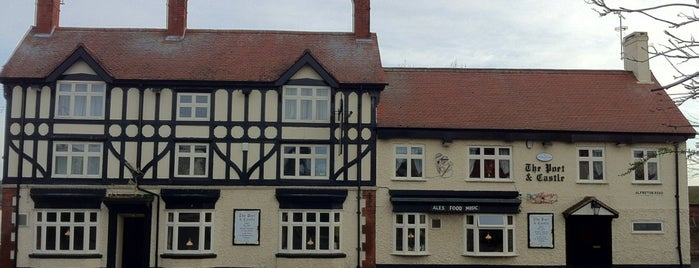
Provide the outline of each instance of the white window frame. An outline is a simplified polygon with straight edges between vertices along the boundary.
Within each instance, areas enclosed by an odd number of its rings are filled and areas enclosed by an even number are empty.
[[[74,178],[95,178],[100,177],[102,172],[103,152],[103,143],[81,142],[71,142],[55,141],[53,148],[53,167],[52,174],[57,177]],[[96,163],[96,173],[90,173],[90,163]],[[81,172],[77,172],[76,168],[80,168]],[[65,167],[65,170],[58,170],[62,167]],[[59,164],[61,162],[65,163],[65,166]],[[79,147],[83,147],[82,151],[80,151]]]
[[[283,87],[283,102],[282,106],[283,112],[282,117],[284,122],[326,123],[330,122],[331,111],[330,110],[332,90],[328,87],[324,86],[296,86],[288,85]],[[304,112],[304,104],[310,105]],[[302,116],[307,113],[307,116]]]
[[[38,254],[92,254],[99,253],[100,237],[100,210],[64,209],[57,210],[53,209],[41,209],[34,212],[34,230],[33,251]],[[49,249],[48,244],[48,235],[50,229],[54,229],[54,249]],[[76,235],[80,233],[79,228],[82,228],[83,237],[81,242],[82,244],[82,249],[77,249],[78,245]],[[53,214],[56,219],[49,221],[49,214]],[[78,214],[82,215],[82,220],[78,220]],[[67,248],[62,248],[63,244]]]
[[[595,183],[606,182],[606,172],[605,153],[603,148],[591,147],[587,148],[576,148],[577,166],[578,170],[577,179],[578,183]],[[595,163],[601,163],[602,167],[602,178],[600,179],[595,178],[595,172],[594,174],[595,167]],[[583,169],[587,169],[587,174],[588,178],[583,178],[581,173]],[[587,156],[581,156],[581,151],[587,151]],[[594,154],[601,151],[601,156],[597,156]],[[581,163],[587,163],[587,167],[583,167]]]
[[[177,119],[187,121],[205,121],[210,119],[211,94],[205,93],[177,93]],[[206,111],[206,116],[198,116],[197,111],[201,109]],[[183,109],[189,109],[190,113],[188,116],[182,114]],[[187,97],[191,98],[191,102],[183,102],[183,98]],[[200,102],[201,98],[205,98],[205,102]]]
[[[512,256],[516,255],[516,246],[515,219],[514,215],[504,214],[468,214],[464,216],[464,228],[465,232],[464,239],[465,243],[464,248],[465,255],[472,256]],[[490,235],[491,239],[497,239],[495,236],[497,231],[502,231],[502,251],[500,252],[481,251],[480,231],[486,231],[486,236]],[[503,224],[488,224],[481,221],[481,217],[502,217]],[[476,236],[480,239],[475,240]],[[493,234],[487,231],[491,230]],[[469,239],[474,239],[474,241],[470,241]]]
[[[406,180],[425,179],[425,147],[421,145],[407,145],[401,144],[393,147],[393,178],[400,180]],[[398,160],[405,160],[405,176],[398,176]],[[418,174],[413,174],[413,166],[416,169]],[[414,166],[412,161],[416,161],[418,164]]]
[[[664,232],[664,226],[663,222],[659,221],[635,221],[631,223],[631,227],[632,233],[637,234],[663,234]],[[642,225],[643,224],[656,224],[660,226],[660,230],[639,230],[637,229],[638,225]]]
[[[512,148],[507,146],[468,146],[467,153],[468,158],[466,163],[468,175],[467,180],[490,181],[513,181],[512,167],[513,163],[512,154]],[[492,161],[493,165],[492,173],[487,171],[486,162],[492,163],[489,161]],[[473,170],[474,166],[478,168],[478,176],[474,176],[475,170]],[[486,150],[493,150],[493,154],[486,154]],[[504,170],[501,175],[501,169]]]
[[[286,178],[321,179],[329,179],[330,149],[328,145],[307,144],[303,145],[286,144],[281,146],[281,177]],[[287,174],[286,165],[288,160],[292,160],[294,164],[294,174]],[[302,162],[311,164],[307,169],[311,172],[307,175],[302,174],[301,163]],[[324,161],[325,169],[317,169],[317,166],[323,163]],[[309,149],[309,153],[302,153],[304,148]],[[286,152],[293,147],[293,152]]]
[[[392,242],[393,254],[400,255],[429,255],[429,248],[428,244],[429,238],[429,215],[425,213],[394,213],[393,218],[393,240]]]
[[[57,86],[55,100],[55,117],[62,119],[105,119],[106,87],[106,83],[97,81],[58,81]],[[84,98],[84,114],[80,114],[81,112],[77,108],[77,98]],[[62,100],[67,100],[68,107],[64,107],[60,104]],[[96,108],[100,110],[95,114],[92,110]],[[77,87],[85,87],[81,89]]]
[[[167,210],[166,225],[166,238],[165,253],[176,254],[205,254],[213,252],[214,242],[214,210],[179,210]],[[180,239],[180,228],[197,229],[198,239],[190,237]],[[199,221],[181,221],[181,215],[186,216],[182,214],[198,214]],[[191,249],[180,249],[179,242],[184,242],[184,247],[188,247]],[[206,242],[208,237],[208,246]]]
[[[631,173],[633,177],[633,182],[636,183],[657,184],[661,184],[660,177],[660,163],[658,154],[658,150],[654,149],[643,149],[639,148],[637,149],[633,149],[632,152],[633,161],[638,164]],[[654,165],[655,171],[655,178],[649,175],[649,171]],[[638,179],[639,175],[644,177],[642,179]]]
[[[175,164],[176,166],[174,172],[176,177],[208,177],[209,161],[209,144],[203,143],[177,143],[175,147]],[[189,167],[187,174],[180,174],[180,158],[184,159],[188,159],[188,163]],[[195,168],[196,162],[202,159],[204,160],[204,174],[195,174]],[[189,148],[189,152],[181,152],[181,149],[185,147]],[[203,147],[206,151],[204,152],[196,152],[197,149]]]
[[[280,210],[279,219],[280,226],[279,233],[279,253],[336,253],[341,252],[342,246],[342,210]],[[327,241],[319,238],[324,235],[320,232],[324,227],[327,231]],[[300,235],[300,244],[294,246],[294,241],[299,241],[299,239],[294,240],[295,234]],[[323,214],[327,215],[327,221],[323,221]],[[320,247],[328,247],[326,249]]]

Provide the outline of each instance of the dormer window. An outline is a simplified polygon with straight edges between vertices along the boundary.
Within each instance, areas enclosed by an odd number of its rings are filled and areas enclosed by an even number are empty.
[[[105,83],[101,82],[71,81],[62,81],[57,84],[56,101],[56,108],[55,112],[57,118],[80,119],[104,119],[106,88]]]
[[[329,122],[330,114],[330,88],[326,87],[310,86],[285,86],[283,90],[283,96],[284,100],[283,105],[283,115],[284,121],[291,122],[314,122],[325,123]]]

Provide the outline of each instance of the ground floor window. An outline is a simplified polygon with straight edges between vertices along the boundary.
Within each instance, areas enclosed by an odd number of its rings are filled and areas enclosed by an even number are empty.
[[[401,254],[425,254],[427,251],[427,215],[422,213],[396,213],[394,216],[394,252]]]
[[[43,210],[35,212],[35,250],[39,253],[59,253],[76,254],[97,253],[98,225],[99,210],[90,210],[72,211],[63,209],[59,211],[53,210]]]
[[[466,255],[510,255],[514,254],[514,245],[515,241],[514,232],[515,228],[513,216],[509,215],[465,215],[466,246]]]
[[[341,213],[333,210],[307,211],[285,210],[280,212],[280,251],[288,253],[312,253],[335,252],[340,251],[341,235]]]
[[[167,217],[167,239],[166,252],[171,253],[211,253],[212,242],[213,212],[209,211],[202,211],[181,210],[168,212]]]

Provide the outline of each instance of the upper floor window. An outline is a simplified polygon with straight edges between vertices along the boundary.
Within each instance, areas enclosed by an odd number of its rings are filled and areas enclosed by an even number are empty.
[[[206,210],[201,211],[181,210],[179,211],[172,211],[167,213],[167,237],[166,252],[175,253],[211,253],[212,245],[213,212]]]
[[[633,156],[635,163],[637,163],[634,167],[634,173],[635,175],[634,180],[637,182],[658,182],[658,159],[656,150],[646,150],[638,149],[633,151]]]
[[[394,153],[395,163],[394,174],[396,178],[422,178],[424,169],[424,150],[422,146],[396,146]]]
[[[580,181],[604,181],[604,153],[603,149],[599,148],[584,148],[582,149],[578,149],[578,159],[579,177],[578,177]]]
[[[283,90],[283,115],[284,121],[309,122],[329,122],[330,114],[330,88],[326,87],[296,86],[285,86]]]
[[[56,142],[54,146],[54,165],[53,174],[63,177],[97,177],[101,175],[102,152],[102,144],[98,143],[63,142],[62,142]]]
[[[511,149],[507,147],[490,147],[473,146],[469,148],[469,178],[476,179],[511,179],[510,171],[511,169]]]
[[[510,255],[514,254],[515,246],[515,237],[514,232],[515,228],[514,221],[514,217],[510,215],[495,215],[477,214],[475,215],[466,215],[466,222],[465,226],[466,232],[466,253],[470,255]]]
[[[341,240],[341,212],[332,210],[304,211],[287,210],[281,211],[280,234],[280,252],[307,253],[328,253],[340,250]]]
[[[177,93],[177,108],[178,106],[177,115],[178,120],[209,120],[210,100],[210,94],[194,93]]]
[[[283,177],[314,178],[327,178],[328,176],[329,147],[325,145],[282,145],[283,173]]]
[[[104,82],[72,82],[64,81],[58,83],[58,89],[56,93],[56,118],[63,118],[90,119],[103,119],[105,110],[105,100],[106,92]]]
[[[45,210],[37,211],[35,215],[35,244],[34,248],[38,253],[79,254],[97,253],[98,235],[98,217],[99,213],[97,210],[75,211],[62,210]]]
[[[428,249],[427,248],[427,214],[419,213],[396,213],[394,216],[394,252],[401,254],[427,254]]]
[[[205,177],[207,175],[208,159],[208,144],[177,144],[176,157],[177,161],[176,164],[177,176]]]

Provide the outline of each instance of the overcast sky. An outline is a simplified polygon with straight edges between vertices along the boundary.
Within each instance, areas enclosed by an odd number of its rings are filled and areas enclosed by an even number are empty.
[[[371,0],[371,31],[378,34],[383,65],[389,67],[527,68],[542,69],[621,69],[619,32],[614,29],[619,26],[619,18],[615,16],[599,17],[584,0],[499,0],[479,1],[457,0]],[[188,28],[205,29],[237,29],[348,32],[352,30],[352,0],[188,0]],[[76,27],[164,28],[166,24],[166,0],[64,0],[60,16],[60,26]],[[0,64],[4,65],[18,43],[34,23],[36,0],[1,0],[6,3],[0,11]],[[666,38],[662,32],[666,27],[637,15],[626,15],[623,24],[628,27],[624,35],[637,31],[649,32],[649,44],[662,44]],[[651,68],[662,84],[669,82],[673,77],[663,59],[651,60]],[[691,122],[699,122],[699,106],[689,102],[681,107]],[[626,6],[668,2],[656,0],[621,0],[613,2]],[[677,0],[694,4],[694,0]],[[4,98],[0,103],[0,107],[5,107]]]

